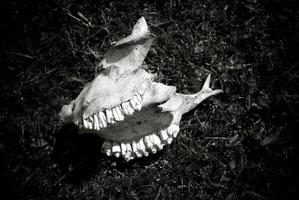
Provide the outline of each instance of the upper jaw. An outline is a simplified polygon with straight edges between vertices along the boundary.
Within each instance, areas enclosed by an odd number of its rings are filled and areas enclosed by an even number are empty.
[[[103,109],[103,108],[88,115],[83,114],[78,123],[82,133],[95,133],[105,139],[115,141],[127,141],[141,137],[150,134],[160,128],[164,128],[170,124],[173,118],[172,114],[169,112],[160,112],[157,108],[158,105],[166,101],[174,95],[175,91],[175,87],[158,84],[153,82],[148,84],[144,94],[135,92],[132,98],[112,107]]]

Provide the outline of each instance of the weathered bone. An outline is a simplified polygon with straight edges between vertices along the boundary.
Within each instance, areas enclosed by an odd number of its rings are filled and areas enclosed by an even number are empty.
[[[159,83],[153,81],[154,76],[141,68],[143,62],[154,39],[154,35],[149,32],[145,19],[141,17],[134,27],[131,35],[118,41],[108,50],[100,64],[103,69],[91,83],[87,84],[77,98],[68,105],[63,106],[60,115],[63,121],[76,123],[80,128],[80,133],[94,133],[102,137],[105,141],[102,146],[102,151],[108,156],[123,157],[126,161],[136,158],[142,157],[161,150],[166,145],[172,143],[173,139],[177,137],[179,130],[179,125],[182,115],[194,108],[200,103],[207,98],[222,92],[222,90],[213,90],[209,87],[211,76],[208,76],[201,90],[197,94],[187,95],[176,93],[175,86],[169,86]]]

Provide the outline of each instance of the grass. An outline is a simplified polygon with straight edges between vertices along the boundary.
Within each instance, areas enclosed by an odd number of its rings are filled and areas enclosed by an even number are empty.
[[[298,3],[292,0],[258,1],[251,0],[237,1],[149,1],[89,1],[46,1],[37,3],[33,1],[3,1],[0,5],[2,36],[0,54],[1,68],[0,127],[1,182],[5,183],[4,191],[10,198],[31,199],[218,199],[233,200],[242,199],[291,199],[297,195],[298,175],[298,136],[295,132],[298,128],[298,44]],[[181,122],[181,132],[175,142],[156,155],[128,163],[101,155],[99,151],[100,142],[97,137],[76,137],[76,127],[70,125],[62,126],[58,114],[62,106],[78,95],[85,83],[93,79],[98,70],[97,65],[111,43],[129,34],[133,25],[141,15],[145,17],[152,32],[158,36],[146,60],[148,70],[157,74],[161,82],[176,86],[178,91],[184,93],[193,93],[199,90],[208,73],[212,73],[213,87],[223,89],[225,93],[206,101],[185,116]]]

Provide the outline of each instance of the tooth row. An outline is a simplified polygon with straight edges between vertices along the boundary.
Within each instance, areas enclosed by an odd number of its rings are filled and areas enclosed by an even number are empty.
[[[154,154],[159,151],[163,149],[164,145],[169,144],[173,141],[173,138],[176,138],[179,131],[179,126],[174,124],[172,124],[167,128],[159,131],[150,135],[145,136],[136,141],[137,140],[133,140],[130,142],[116,143],[118,142],[105,141],[102,146],[102,152],[108,156],[122,157],[127,161],[131,160],[137,157],[138,158],[144,157],[149,155],[149,153],[153,153]]]
[[[125,115],[131,115],[133,114],[135,110],[140,111],[142,107],[142,97],[140,94],[136,94],[133,98],[126,102],[123,102],[122,104],[111,109],[106,109],[105,111],[101,111],[85,119],[83,119],[83,127],[86,129],[90,129],[99,130],[108,126],[108,124],[113,124],[117,122],[118,121],[122,121],[125,119]]]

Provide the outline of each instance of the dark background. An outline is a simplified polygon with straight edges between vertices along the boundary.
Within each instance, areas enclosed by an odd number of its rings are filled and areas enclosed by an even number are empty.
[[[258,1],[254,0],[200,1],[183,0],[153,1],[62,1],[2,0],[0,4],[0,70],[1,81],[0,90],[0,180],[3,184],[1,196],[9,195],[7,199],[178,199],[292,199],[297,194],[298,176],[298,112],[298,45],[299,17],[297,1],[287,0]],[[78,137],[74,125],[62,126],[58,114],[62,106],[78,95],[85,83],[93,79],[97,71],[97,65],[111,43],[129,34],[134,24],[141,16],[145,17],[151,30],[157,38],[146,60],[148,70],[157,74],[161,82],[176,86],[180,93],[194,93],[200,89],[207,74],[212,73],[213,87],[223,89],[225,93],[206,101],[184,117],[181,123],[181,131],[176,141],[157,155],[127,163],[113,158],[107,158],[100,154],[100,139],[96,137]]]

